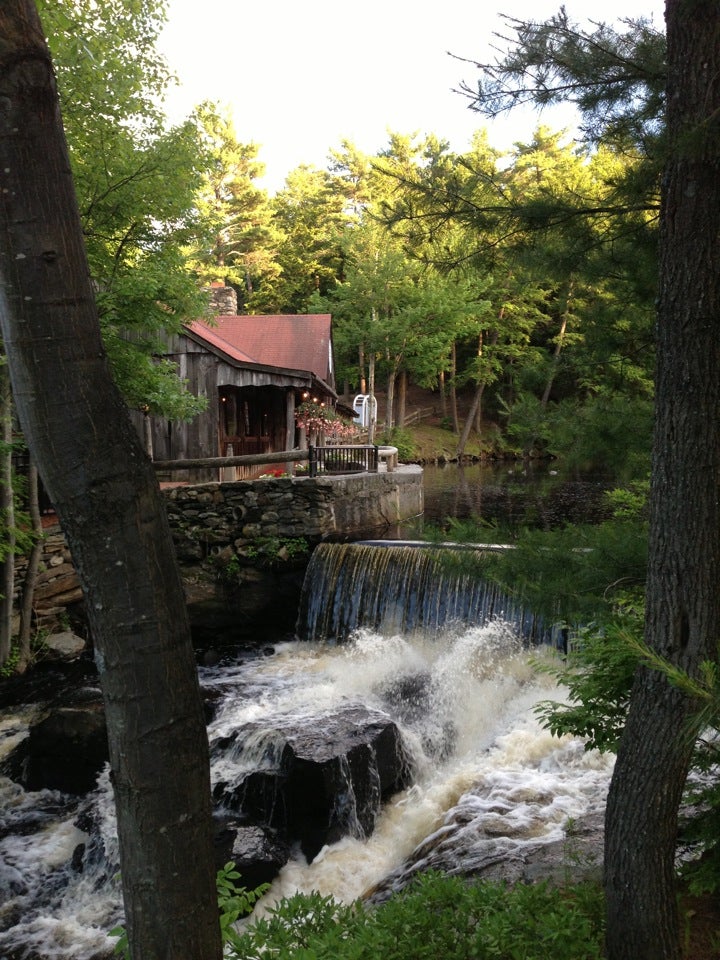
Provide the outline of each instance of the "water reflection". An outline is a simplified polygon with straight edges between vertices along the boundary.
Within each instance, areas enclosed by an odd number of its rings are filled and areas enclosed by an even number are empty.
[[[440,525],[448,518],[466,519],[479,518],[488,523],[514,529],[525,527],[548,529],[570,523],[598,522],[609,516],[602,494],[611,486],[608,479],[597,475],[587,476],[564,474],[551,463],[524,463],[504,462],[500,464],[474,464],[463,466],[455,464],[440,466],[429,465],[424,468],[425,524]]]

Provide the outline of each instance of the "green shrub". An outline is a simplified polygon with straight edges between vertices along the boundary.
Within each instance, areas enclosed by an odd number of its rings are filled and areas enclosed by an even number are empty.
[[[548,960],[595,960],[602,956],[603,910],[601,891],[592,885],[556,889],[546,884],[508,886],[501,883],[473,882],[432,872],[421,876],[408,888],[379,907],[340,904],[319,894],[299,894],[279,903],[266,917],[256,919],[232,944],[232,956],[240,960],[269,957],[275,960],[412,960]]]
[[[251,913],[257,900],[269,889],[269,883],[262,884],[254,890],[249,891],[244,887],[237,885],[242,875],[236,870],[234,862],[230,861],[217,873],[216,882],[221,933],[223,944],[231,948],[239,938],[234,926],[237,921]]]
[[[411,432],[405,428],[395,427],[388,431],[386,430],[381,432],[377,441],[379,445],[387,445],[396,447],[398,451],[398,458],[399,462],[406,463],[413,461],[417,455],[414,441]]]
[[[236,582],[244,566],[255,565],[264,568],[279,568],[307,558],[310,552],[310,545],[304,537],[259,537],[237,548],[237,552],[228,558],[223,555],[215,559],[220,578],[229,583]]]
[[[694,700],[698,708],[687,725],[687,735],[697,737],[680,818],[679,842],[686,849],[678,869],[692,895],[720,892],[720,783],[717,776],[720,766],[720,670],[715,662],[703,662],[696,677],[692,677],[648,647],[643,638],[641,611],[630,609],[622,621],[606,624],[603,629],[589,628],[579,632],[572,649],[565,660],[537,660],[538,669],[551,674],[568,690],[569,704],[546,701],[537,705],[536,710],[544,726],[556,735],[570,734],[585,738],[587,750],[616,751],[624,724],[635,672],[640,665],[664,674],[668,681]]]
[[[629,614],[625,620],[611,622],[602,628],[592,627],[580,629],[575,636],[566,658],[549,661],[545,658],[536,660],[535,665],[541,671],[553,675],[558,682],[567,689],[569,703],[546,701],[539,703],[535,709],[544,726],[557,736],[568,734],[585,738],[586,750],[615,751],[624,726],[634,674],[641,659],[635,643],[642,630],[642,620],[638,617]]]

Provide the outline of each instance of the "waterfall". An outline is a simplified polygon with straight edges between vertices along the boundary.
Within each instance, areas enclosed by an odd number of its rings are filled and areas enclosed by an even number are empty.
[[[345,641],[358,629],[367,628],[386,635],[420,632],[433,635],[453,625],[481,626],[494,620],[509,624],[530,644],[559,644],[561,632],[557,626],[547,624],[519,601],[510,597],[495,584],[472,571],[459,558],[457,550],[444,546],[392,545],[391,541],[386,545],[325,543],[315,549],[307,569],[300,604],[297,626],[297,637],[307,640]],[[482,559],[482,548],[468,551],[477,560]]]
[[[299,618],[304,636],[276,642],[271,655],[239,656],[236,662],[200,668],[200,681],[214,712],[208,728],[213,793],[220,824],[237,814],[237,800],[249,773],[249,789],[274,790],[273,797],[296,801],[293,773],[283,758],[292,753],[305,766],[297,731],[327,747],[332,766],[318,767],[318,778],[329,770],[336,788],[321,837],[313,811],[287,806],[287,820],[296,835],[297,820],[310,823],[256,911],[260,916],[283,896],[315,890],[347,902],[370,896],[377,902],[400,888],[418,871],[432,868],[478,876],[497,868],[503,877],[525,879],[525,863],[540,850],[563,858],[566,823],[601,823],[612,758],[586,751],[580,739],[554,736],[542,726],[535,713],[537,702],[564,697],[548,673],[537,669],[537,659],[557,656],[551,648],[527,650],[527,641],[542,642],[552,637],[537,618],[459,564],[446,563],[450,549],[338,544],[318,547],[308,570]],[[48,790],[29,792],[6,776],[2,761],[27,734],[39,708],[0,709],[0,957],[15,960],[109,960],[115,943],[106,932],[123,920],[116,831],[108,768],[99,775],[96,789],[83,798]],[[392,725],[402,749],[399,779],[389,787],[387,764],[370,764],[366,782],[353,775],[354,752],[332,761],[341,723],[353,730],[358,716],[366,724]]]

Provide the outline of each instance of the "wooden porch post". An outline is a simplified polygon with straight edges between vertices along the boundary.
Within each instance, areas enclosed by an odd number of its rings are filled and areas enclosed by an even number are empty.
[[[292,450],[295,446],[295,394],[293,389],[289,389],[286,395],[286,435],[285,450]],[[293,463],[287,463],[285,467],[286,472],[291,475],[293,474]]]

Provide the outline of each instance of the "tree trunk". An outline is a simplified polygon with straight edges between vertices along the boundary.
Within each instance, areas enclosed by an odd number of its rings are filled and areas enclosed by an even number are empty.
[[[476,434],[480,437],[482,428],[482,392],[478,399],[476,406],[474,418],[474,425]],[[483,352],[483,333],[481,329],[478,338],[478,357],[481,357]]]
[[[395,385],[396,375],[393,370],[388,375],[387,388],[385,427],[388,435],[393,428],[393,410],[395,402]]]
[[[0,316],[18,415],[32,455],[59,516],[83,585],[105,705],[112,779],[116,805],[126,919],[132,960],[219,960],[221,953],[213,861],[208,745],[182,587],[164,507],[154,474],[110,374],[101,338],[50,58],[32,0],[6,0],[0,7],[0,168],[3,172],[0,221]]]
[[[375,404],[375,355],[371,350],[368,361],[368,440],[368,444],[374,444],[375,440],[375,418],[374,414]]]
[[[153,427],[151,417],[149,412],[146,408],[143,412],[143,438],[144,448],[147,455],[152,460],[154,456],[153,441]]]
[[[443,421],[447,419],[447,401],[446,394],[445,371],[441,369],[439,376],[439,385],[440,407],[441,417]]]
[[[2,546],[4,554],[0,562],[0,665],[4,664],[10,656],[12,643],[12,623],[15,559],[15,527],[12,459],[12,402],[9,371],[3,356],[0,368],[0,415],[1,427],[0,442],[3,446],[0,450],[1,463],[0,476],[0,518],[5,528],[4,532],[5,542]]]
[[[570,292],[566,304],[566,308],[562,316],[560,328],[558,336],[557,336],[549,373],[540,403],[541,410],[545,413],[550,398],[551,392],[559,366],[561,353],[567,327],[568,317],[570,306]],[[532,453],[533,449],[537,440],[537,434],[533,434],[532,438],[528,442],[524,450],[524,456],[529,457]],[[573,286],[571,282],[571,292]]]
[[[716,659],[720,622],[720,396],[720,188],[717,116],[720,112],[720,9],[716,3],[667,0],[668,70],[668,134],[670,150],[663,181],[657,335],[656,400],[645,634],[649,644],[693,675],[703,660]],[[611,960],[680,960],[681,950],[673,871],[678,807],[692,751],[686,724],[694,706],[668,685],[665,677],[643,669],[637,677],[609,793],[606,820],[607,957]]]
[[[478,382],[474,398],[459,440],[456,454],[459,460],[462,460],[465,448],[476,417],[480,417],[481,403],[486,383],[486,381]],[[483,347],[483,336],[481,332],[479,337],[478,346],[478,356],[482,355]],[[494,331],[491,338],[491,346],[495,346],[499,338],[499,331]]]
[[[407,391],[408,377],[406,369],[399,372],[398,389],[397,412],[396,425],[400,428],[404,427],[406,414]]]
[[[556,342],[552,360],[551,367],[543,394],[541,400],[541,407],[544,411],[548,404],[553,384],[558,370],[560,358],[567,326],[569,303],[568,299],[568,307],[562,317],[560,329]]]
[[[359,384],[359,394],[366,394],[365,361],[365,354],[364,343],[360,342],[358,349]]]
[[[16,672],[23,673],[31,661],[31,647],[33,604],[36,581],[43,550],[42,543],[42,522],[39,504],[38,471],[31,457],[29,467],[27,484],[28,500],[28,511],[30,516],[33,539],[23,583],[19,638],[19,656]]]
[[[457,398],[456,384],[457,366],[457,349],[454,341],[451,348],[451,359],[450,400],[453,428],[453,432],[457,435],[460,431]]]
[[[476,415],[480,405],[485,386],[484,382],[477,385],[474,398],[467,416],[458,444],[456,452],[456,456],[460,461],[464,456],[464,452],[473,424]]]

